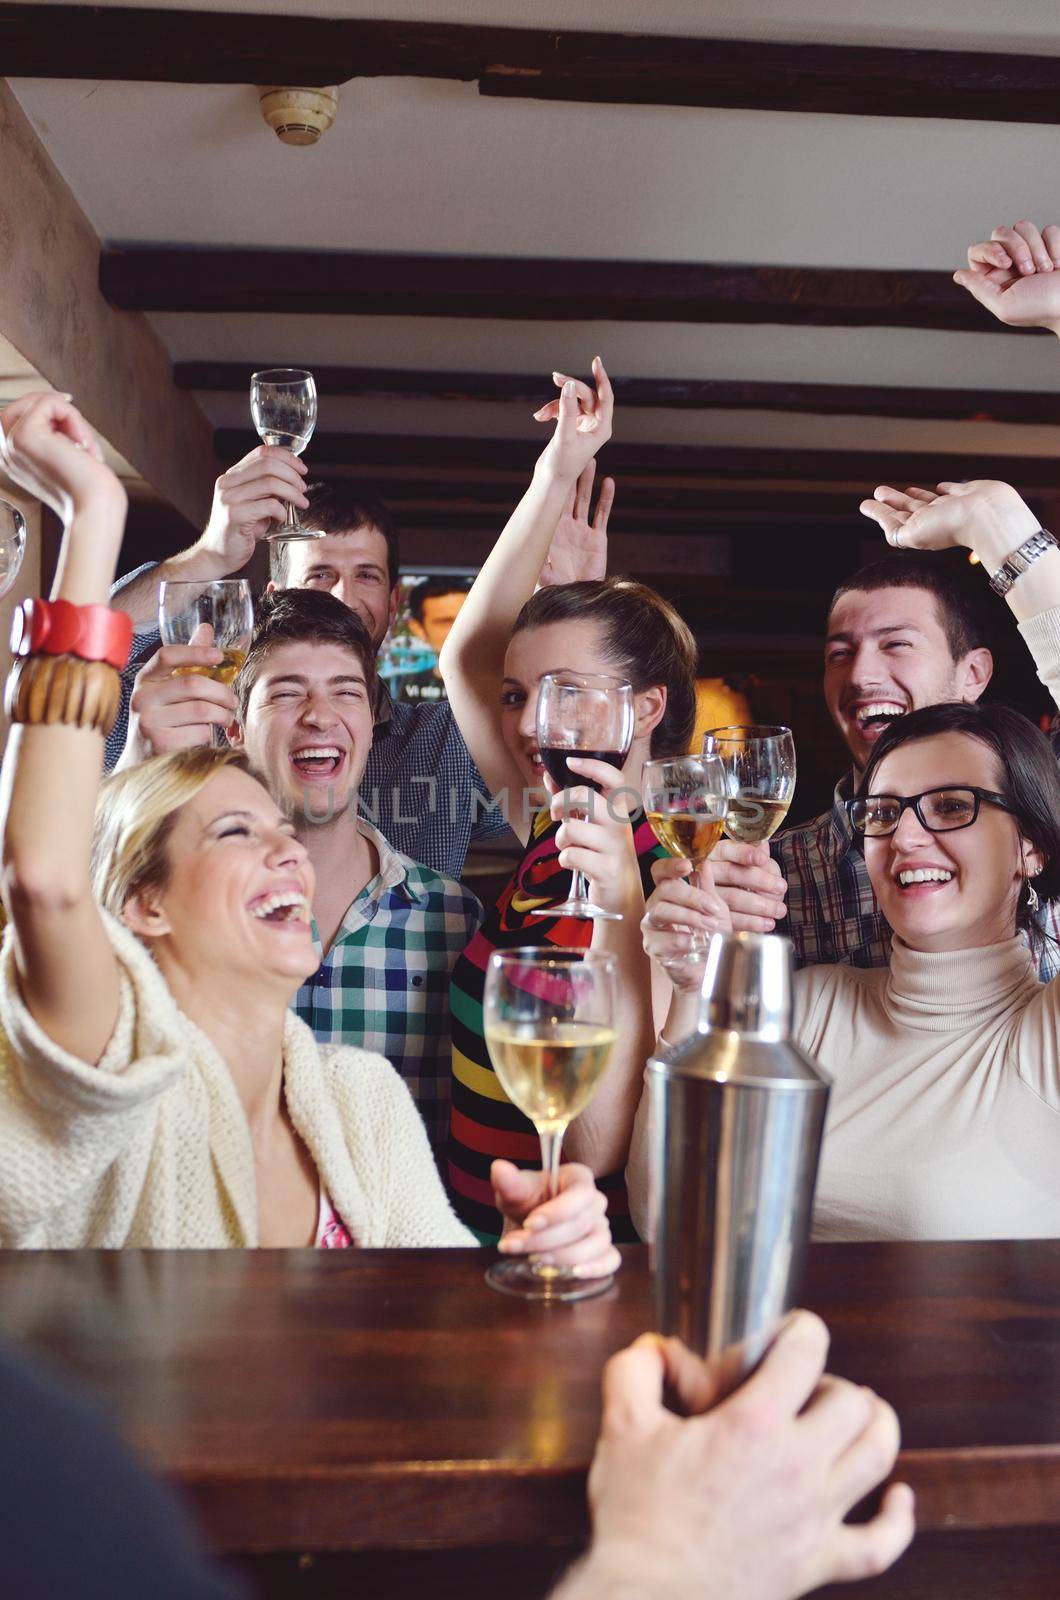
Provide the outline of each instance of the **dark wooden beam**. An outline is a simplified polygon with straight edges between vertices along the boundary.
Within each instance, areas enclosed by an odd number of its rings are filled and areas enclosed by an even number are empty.
[[[1060,424],[1060,392],[891,387],[866,385],[789,383],[737,380],[649,378],[614,376],[612,380],[617,399],[623,406],[683,410],[766,410],[825,415],[866,415],[1024,424]],[[539,405],[549,392],[548,379],[541,375],[328,366],[313,366],[318,392],[323,395],[379,399],[431,398],[452,401],[487,401]],[[252,369],[248,364],[188,361],[175,364],[173,378],[180,389],[237,393],[247,392]]]
[[[924,485],[947,479],[991,478],[1010,482],[1020,487],[1057,491],[1060,486],[1060,460],[1051,457],[903,452],[843,451],[716,446],[635,444],[618,441],[606,446],[599,467],[621,479],[627,475],[700,484],[705,480],[787,479],[809,483],[866,485],[869,489],[879,483]],[[388,469],[399,476],[413,473],[491,469],[529,476],[540,449],[540,441],[463,437],[316,433],[307,456],[316,470],[337,467]],[[215,449],[222,460],[237,460],[254,443],[250,431],[222,430],[215,436]]]
[[[971,331],[996,331],[996,320],[940,271],[722,265],[657,261],[597,261],[536,258],[113,245],[100,253],[100,287],[111,304],[120,309],[148,311],[400,315],[526,319],[781,324],[808,326],[898,326]]]
[[[130,7],[114,11],[87,5],[2,4],[0,8],[0,61],[7,76],[207,83],[342,83],[356,77],[409,76],[476,82],[484,95],[625,104],[650,104],[1047,123],[1060,122],[1060,58],[1048,56],[659,36],[635,34],[258,14],[248,26],[247,13]]]

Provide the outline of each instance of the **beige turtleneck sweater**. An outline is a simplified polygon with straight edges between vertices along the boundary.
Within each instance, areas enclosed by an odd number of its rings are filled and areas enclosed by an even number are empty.
[[[1043,987],[1037,981],[1025,943],[1018,937],[983,949],[931,954],[914,951],[895,938],[890,969],[860,970],[840,966],[807,968],[796,976],[795,1037],[833,1077],[833,1084],[818,1181],[813,1237],[824,1239],[974,1239],[1060,1236],[1060,978]]]

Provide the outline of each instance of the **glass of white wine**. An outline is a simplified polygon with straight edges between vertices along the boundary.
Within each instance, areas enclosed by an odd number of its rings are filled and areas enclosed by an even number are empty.
[[[796,757],[792,731],[785,726],[739,725],[712,729],[703,736],[704,754],[717,754],[725,766],[730,800],[724,830],[730,838],[743,843],[756,844],[769,839],[784,820],[794,795],[796,780]]]
[[[212,645],[223,652],[223,660],[215,666],[188,666],[175,669],[175,676],[203,675],[225,684],[231,684],[246,660],[253,629],[253,602],[249,582],[245,579],[225,579],[205,583],[198,580],[167,580],[160,585],[159,606],[159,628],[163,644],[181,644]],[[214,742],[222,746],[226,742],[221,729],[215,727]]]
[[[503,950],[492,953],[486,975],[483,1004],[485,1038],[499,1083],[513,1104],[533,1122],[541,1142],[542,1166],[547,1177],[549,1199],[556,1194],[562,1141],[566,1128],[590,1101],[607,1066],[616,1037],[617,962],[609,955],[560,948]],[[532,1257],[499,1259],[486,1273],[487,1284],[502,1292],[532,1300],[571,1301],[603,1293],[614,1278],[581,1279],[565,1268],[536,1262]]]
[[[0,499],[0,599],[7,595],[14,584],[22,564],[26,548],[27,526],[23,515],[19,509],[7,501]]]
[[[647,819],[656,837],[671,855],[689,860],[697,869],[708,857],[722,836],[729,804],[729,787],[725,767],[719,756],[708,753],[652,760],[645,763],[641,783],[642,800]],[[679,960],[697,962],[703,960],[709,941],[699,930],[689,928],[690,948]]]
[[[270,446],[281,446],[300,456],[312,438],[317,418],[317,392],[313,374],[305,369],[275,368],[252,374],[250,389],[251,413],[255,428],[263,442]],[[303,528],[293,501],[288,501],[285,520],[265,537],[269,539],[307,539],[323,537],[322,531]]]

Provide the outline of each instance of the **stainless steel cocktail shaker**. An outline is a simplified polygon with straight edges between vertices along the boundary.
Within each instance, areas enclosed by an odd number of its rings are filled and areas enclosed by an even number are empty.
[[[652,1115],[651,1194],[657,1324],[661,1332],[678,1336],[697,1353],[724,1359],[726,1387],[732,1387],[758,1363],[785,1312],[795,1305],[804,1265],[830,1078],[791,1041],[792,965],[790,943],[779,935],[714,934],[708,952],[697,1033],[648,1065]]]

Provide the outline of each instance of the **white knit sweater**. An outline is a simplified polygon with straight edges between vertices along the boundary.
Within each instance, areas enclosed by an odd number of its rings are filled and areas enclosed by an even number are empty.
[[[31,1248],[256,1246],[257,1236],[256,1182],[249,1127],[228,1069],[208,1037],[182,1013],[148,952],[121,923],[104,916],[122,976],[120,1010],[114,1033],[98,1066],[79,1061],[49,1040],[20,1000],[9,931],[0,959],[0,1246]],[[284,1031],[284,1091],[292,1121],[313,1157],[326,1191],[357,1244],[363,1247],[474,1245],[475,1241],[450,1210],[430,1153],[424,1128],[404,1083],[381,1056],[348,1046],[319,1046],[308,1028],[290,1013]]]

